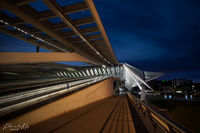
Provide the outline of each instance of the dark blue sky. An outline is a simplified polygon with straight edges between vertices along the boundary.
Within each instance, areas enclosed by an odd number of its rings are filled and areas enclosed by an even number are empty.
[[[163,72],[167,74],[158,79],[167,79],[182,78],[191,79],[195,82],[200,82],[200,7],[200,0],[122,0],[94,0],[94,2],[107,34],[114,51],[119,62],[126,62],[131,65],[142,70],[147,71]],[[0,51],[9,52],[35,52],[35,46],[0,33]],[[31,5],[35,7],[39,11],[47,10],[40,0],[40,3],[34,1]],[[56,0],[62,6],[83,1],[81,0],[74,0],[70,1]],[[75,15],[71,14],[72,19],[76,19],[81,15],[87,16],[91,14],[87,11]],[[41,52],[48,52],[47,50],[41,49]],[[52,22],[60,21],[52,19]],[[10,51],[11,47],[13,51]]]
[[[196,82],[200,82],[200,7],[200,1],[196,0],[123,0],[94,0],[96,6],[109,39],[119,62],[126,62],[142,70],[150,71],[163,72],[167,74],[158,79],[168,79],[181,78],[192,79]]]

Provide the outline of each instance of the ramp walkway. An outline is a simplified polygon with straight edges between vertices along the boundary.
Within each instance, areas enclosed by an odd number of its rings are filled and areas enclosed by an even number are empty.
[[[111,97],[107,98],[101,100],[77,109],[56,117],[37,124],[29,127],[29,129],[25,130],[20,130],[19,132],[25,132],[34,133],[36,132],[41,133],[39,132],[46,133],[61,133],[65,132],[74,133],[124,133],[135,133],[136,131],[129,108],[127,99],[126,94],[118,94],[120,95],[115,95]]]

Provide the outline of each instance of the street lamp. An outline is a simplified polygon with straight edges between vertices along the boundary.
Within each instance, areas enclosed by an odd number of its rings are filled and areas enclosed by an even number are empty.
[[[192,91],[193,93],[194,86],[193,84],[192,87]]]

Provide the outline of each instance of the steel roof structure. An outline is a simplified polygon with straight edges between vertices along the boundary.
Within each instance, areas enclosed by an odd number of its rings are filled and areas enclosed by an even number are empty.
[[[114,53],[108,38],[93,1],[94,0],[86,0],[82,2],[69,5],[62,6],[54,0],[42,0],[43,5],[44,9],[41,11],[34,7],[31,3],[34,2],[39,2],[36,0],[0,0],[0,32],[4,33],[34,45],[39,49],[39,46],[53,52],[51,53],[42,53],[38,51],[33,53],[19,52],[14,53],[12,52],[0,52],[0,73],[2,81],[22,79],[31,79],[66,78],[76,78],[92,76],[103,76],[107,75],[109,76],[118,77],[123,82],[127,81],[125,86],[129,89],[135,86],[142,88],[141,84],[145,84],[148,88],[154,90],[145,82],[147,82],[163,75],[163,73],[158,73],[142,71],[125,63],[119,64]],[[85,62],[94,66],[78,67],[58,64],[52,62],[61,62],[61,61],[66,62],[68,61]],[[87,16],[81,15],[75,15],[77,17],[71,17],[78,12],[80,14],[83,12],[87,12]]]
[[[15,16],[10,16],[0,10],[0,31],[4,33],[22,40],[42,48],[55,52],[74,53],[78,55],[77,59],[80,57],[87,58],[89,61],[83,60],[83,61],[91,64],[100,65],[118,65],[118,62],[114,53],[103,26],[95,6],[92,0],[87,0],[84,2],[77,3],[71,5],[61,6],[54,0],[41,0],[50,9],[43,11],[37,11],[30,3],[37,0],[1,0],[0,2],[1,10],[5,10],[11,12]],[[76,19],[70,18],[70,14],[73,14],[79,12],[84,12],[85,10],[90,11],[91,16],[83,17]],[[50,20],[56,19],[60,22],[54,23]],[[9,53],[10,56],[15,57],[13,56]],[[8,57],[5,54],[4,57]],[[29,57],[28,53],[26,56]],[[68,56],[69,54],[64,55]]]

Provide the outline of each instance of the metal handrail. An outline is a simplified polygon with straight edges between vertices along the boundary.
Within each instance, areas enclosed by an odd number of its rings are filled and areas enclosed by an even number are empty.
[[[158,117],[161,121],[163,121],[167,123],[167,125],[169,125],[174,128],[178,131],[182,133],[194,133],[176,122],[165,116],[153,109],[141,101],[139,100],[131,94],[127,92],[128,96],[133,98],[147,109],[148,109],[148,111],[152,113]]]
[[[65,83],[61,84],[61,88],[58,89],[58,91],[51,91],[53,92],[49,91],[45,93],[47,94],[43,93],[40,94],[42,94],[44,95],[32,97],[31,99],[25,100],[21,102],[17,103],[13,105],[6,106],[2,108],[0,108],[0,116],[7,114],[12,112],[23,108],[40,102],[45,101],[49,99],[54,98],[60,95],[71,92],[72,91],[76,90],[80,88],[86,87],[90,85],[108,78],[107,76],[105,77],[99,76],[97,77],[101,77],[100,78],[96,80],[97,79],[91,78],[93,79],[83,82],[79,82],[78,84],[71,86],[67,90],[67,84]],[[6,100],[5,103],[7,102]]]

